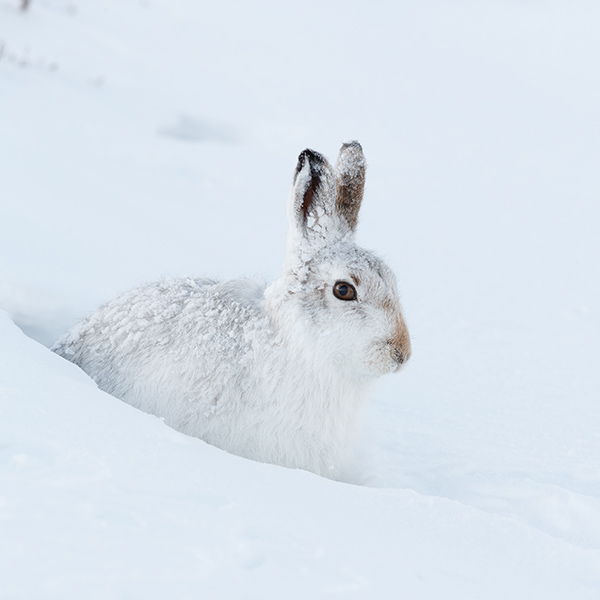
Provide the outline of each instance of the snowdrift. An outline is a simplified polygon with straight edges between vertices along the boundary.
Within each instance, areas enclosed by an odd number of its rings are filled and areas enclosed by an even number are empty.
[[[10,599],[240,598],[597,599],[600,595],[600,355],[599,202],[600,7],[595,3],[419,2],[305,2],[300,6],[268,0],[207,4],[183,0],[34,0],[23,14],[16,0],[0,0],[0,308],[0,422],[0,597]],[[357,486],[325,480],[312,474],[242,460],[167,428],[165,424],[99,391],[86,375],[45,348],[101,302],[144,281],[177,276],[229,278],[247,275],[272,280],[278,275],[285,248],[285,202],[298,152],[309,146],[332,158],[347,138],[361,141],[369,166],[357,242],[381,255],[396,270],[414,352],[405,373],[382,379],[373,396],[359,451],[369,485]]]

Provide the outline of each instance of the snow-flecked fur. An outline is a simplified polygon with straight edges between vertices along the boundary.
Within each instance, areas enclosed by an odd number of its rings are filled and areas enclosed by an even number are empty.
[[[167,280],[133,289],[102,306],[59,340],[52,350],[83,368],[104,390],[145,411],[163,417],[168,425],[229,451],[256,460],[305,469],[331,477],[338,477],[349,458],[369,383],[382,374],[397,371],[410,355],[410,339],[400,308],[394,275],[380,259],[354,244],[354,235],[364,187],[365,161],[358,141],[342,145],[335,171],[322,155],[307,149],[300,154],[290,195],[288,249],[282,277],[269,286],[247,279],[222,282],[204,279]],[[340,300],[332,291],[338,281],[355,287],[356,300]]]

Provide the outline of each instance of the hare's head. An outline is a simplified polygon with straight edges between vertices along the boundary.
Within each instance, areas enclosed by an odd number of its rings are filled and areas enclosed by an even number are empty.
[[[359,376],[375,376],[396,371],[408,360],[411,352],[410,337],[402,314],[393,273],[381,260],[372,253],[356,246],[354,236],[363,195],[366,165],[361,146],[357,141],[342,145],[335,169],[317,152],[305,149],[300,155],[289,200],[289,220],[288,251],[283,277],[276,286],[278,299],[294,314],[295,336],[320,362],[334,364]]]

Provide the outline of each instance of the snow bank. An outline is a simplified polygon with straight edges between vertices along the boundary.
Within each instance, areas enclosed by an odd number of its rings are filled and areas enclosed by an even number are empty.
[[[594,597],[594,586],[600,585],[600,555],[558,541],[505,517],[485,513],[450,500],[424,496],[413,491],[363,488],[332,482],[304,472],[256,463],[235,457],[167,428],[159,419],[144,414],[98,390],[80,370],[24,336],[4,314],[0,322],[1,439],[0,470],[0,562],[3,572],[0,590],[5,598],[231,598],[419,597],[553,598]]]
[[[599,142],[600,8],[596,2],[402,2],[305,1],[301,7],[275,1],[200,3],[184,0],[35,0],[24,15],[15,0],[0,0],[0,306],[11,315],[0,317],[0,598],[325,598],[597,598],[600,593],[600,331]],[[358,242],[382,255],[397,273],[414,352],[405,373],[382,380],[371,405],[362,452],[374,487],[355,487],[234,457],[168,429],[164,424],[98,391],[85,375],[18,331],[13,322],[46,345],[101,302],[140,283],[167,276],[276,278],[284,256],[287,194],[299,151],[309,146],[333,158],[344,139],[359,139],[369,164]]]

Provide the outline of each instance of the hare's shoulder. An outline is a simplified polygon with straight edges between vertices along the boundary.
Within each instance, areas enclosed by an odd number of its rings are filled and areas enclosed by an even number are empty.
[[[251,279],[239,279],[227,281],[201,280],[173,280],[152,285],[146,288],[138,307],[133,306],[125,327],[120,327],[119,336],[135,344],[138,339],[154,352],[162,347],[176,362],[183,363],[193,357],[195,365],[202,364],[215,376],[223,367],[216,358],[228,364],[228,359],[235,359],[239,365],[253,355],[257,347],[265,344],[269,334],[269,325],[262,308],[265,284]]]

